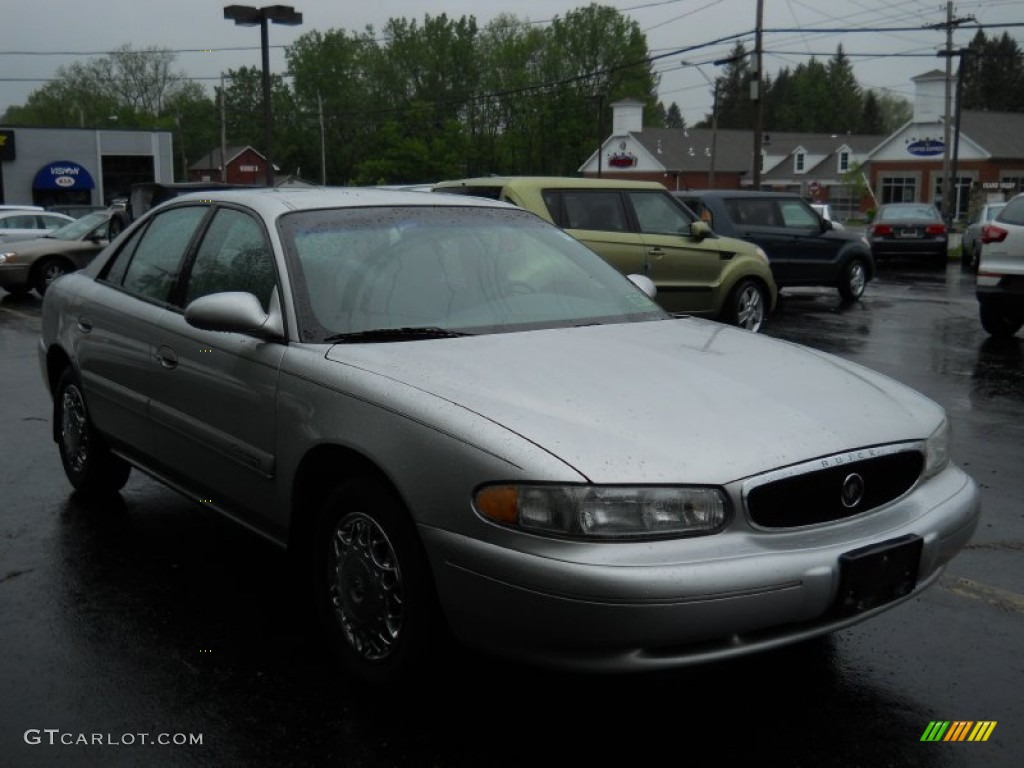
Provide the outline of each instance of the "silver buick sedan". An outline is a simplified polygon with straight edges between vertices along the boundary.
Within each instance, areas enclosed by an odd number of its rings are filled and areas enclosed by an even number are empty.
[[[652,285],[642,277],[627,279],[579,242],[532,214],[499,201],[376,189],[206,191],[177,198],[139,219],[84,270],[57,279],[45,295],[39,357],[54,402],[53,433],[67,477],[80,494],[115,494],[134,467],[289,549],[303,566],[329,638],[349,673],[372,684],[389,685],[417,676],[445,648],[473,647],[535,663],[597,671],[657,669],[737,656],[828,633],[888,610],[930,586],[971,536],[980,515],[977,485],[948,457],[948,423],[940,406],[892,380],[832,356],[711,321],[669,315],[651,300]]]

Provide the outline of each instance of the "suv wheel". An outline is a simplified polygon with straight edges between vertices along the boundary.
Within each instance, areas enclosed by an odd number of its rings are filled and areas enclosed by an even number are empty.
[[[843,270],[838,290],[842,298],[847,301],[856,301],[860,299],[865,290],[867,282],[867,272],[863,261],[859,259],[852,259]]]
[[[740,282],[733,290],[728,300],[725,312],[725,319],[732,324],[755,333],[759,331],[764,322],[766,311],[766,293],[763,287],[755,281],[747,279]]]
[[[1002,307],[987,301],[981,301],[979,305],[981,323],[985,331],[995,338],[1011,338],[1024,324],[1024,312]]]

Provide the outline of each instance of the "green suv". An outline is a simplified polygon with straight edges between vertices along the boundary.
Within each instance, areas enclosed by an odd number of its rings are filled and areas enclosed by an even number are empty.
[[[551,222],[592,249],[622,273],[645,275],[657,286],[657,300],[667,311],[697,315],[730,323],[757,332],[776,303],[777,289],[763,249],[744,241],[715,235],[708,225],[698,219],[657,182],[557,177],[483,177],[441,182],[433,186],[432,192],[464,194],[510,202]]]

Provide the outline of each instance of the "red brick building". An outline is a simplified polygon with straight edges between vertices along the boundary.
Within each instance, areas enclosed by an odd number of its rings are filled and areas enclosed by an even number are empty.
[[[190,166],[189,181],[224,181],[234,184],[261,186],[265,184],[266,176],[266,160],[263,155],[250,146],[227,147],[225,154],[227,171],[226,178],[222,178],[221,150],[217,148]]]

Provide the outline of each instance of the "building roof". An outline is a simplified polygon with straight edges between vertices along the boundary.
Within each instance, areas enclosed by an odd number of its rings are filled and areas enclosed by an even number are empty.
[[[671,129],[667,128],[647,128],[629,134],[669,171],[690,172],[709,172],[711,164],[712,129],[704,128]],[[855,156],[864,157],[886,137],[871,135],[799,133],[765,131],[764,136],[764,151],[769,158],[789,157],[800,147],[809,155],[821,159],[815,166],[823,169],[836,167],[836,153],[843,147],[848,147]],[[729,172],[748,173],[751,168],[750,160],[753,150],[753,131],[720,128],[715,139],[715,172]],[[792,170],[783,160],[774,167],[788,166],[785,175],[792,175]],[[811,175],[813,168],[809,168],[803,176]]]
[[[1024,158],[1024,143],[1021,139],[1024,134],[1024,113],[992,112],[984,111],[962,110],[960,133],[971,140],[994,158]]]
[[[220,148],[216,148],[190,166],[190,170],[218,170],[222,167],[221,158],[221,152]],[[227,164],[229,164],[245,151],[250,150],[259,156],[260,158],[265,159],[263,155],[252,147],[248,145],[242,146],[230,146],[226,148],[225,156],[227,157]]]

